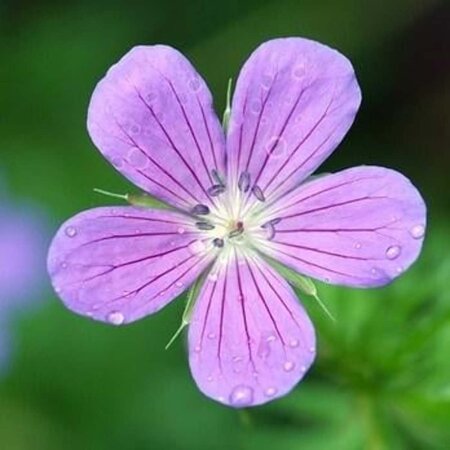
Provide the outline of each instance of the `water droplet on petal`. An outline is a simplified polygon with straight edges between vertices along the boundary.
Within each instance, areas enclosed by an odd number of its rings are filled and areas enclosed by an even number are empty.
[[[77,232],[76,228],[72,226],[68,226],[65,230],[65,233],[67,236],[72,238],[72,237],[76,236]]]
[[[148,165],[149,161],[147,157],[141,150],[136,148],[132,148],[129,152],[127,157],[130,164],[135,167],[138,168],[142,169],[146,167]]]
[[[244,385],[239,385],[234,388],[231,393],[229,398],[230,403],[234,406],[247,406],[253,404],[253,390],[251,387]]]
[[[123,314],[121,312],[117,311],[112,311],[114,312],[110,312],[107,316],[107,321],[112,324],[115,325],[120,325],[124,323],[125,318]]]
[[[289,342],[289,346],[293,348],[298,347],[299,345],[299,341],[296,339],[291,339]]]
[[[354,246],[356,249],[360,249],[361,247],[361,242],[360,244],[359,242],[354,245]]]
[[[194,351],[194,352],[199,353],[201,352],[201,348],[199,345],[195,346]]]
[[[208,279],[212,282],[216,282],[218,279],[218,274],[216,273],[211,273],[208,275]]]
[[[197,240],[188,245],[190,251],[194,254],[198,254],[204,252],[206,249],[206,247],[203,241]]]
[[[395,259],[400,255],[401,251],[401,247],[396,245],[395,245],[387,248],[386,252],[386,256],[387,258],[392,260]]]
[[[266,389],[265,392],[264,392],[267,397],[272,397],[278,392],[276,388],[274,387],[270,387]]]
[[[63,269],[66,269],[68,266],[67,262],[63,262],[61,265],[62,270]]]
[[[208,382],[212,382],[213,381],[213,377],[212,376],[208,376],[207,379]]]
[[[425,232],[425,227],[422,225],[415,225],[410,229],[410,233],[413,238],[415,239],[419,239],[423,237]]]
[[[286,361],[283,366],[284,371],[289,372],[293,370],[295,366],[295,363],[291,361]]]
[[[302,373],[305,373],[307,369],[306,366],[301,366],[300,369]]]
[[[179,281],[175,282],[175,287],[181,288],[182,286],[183,288],[183,283]]]
[[[185,229],[183,227],[179,227],[177,231],[179,235],[180,234],[184,234],[185,233]]]
[[[190,87],[192,91],[197,92],[200,88],[200,82],[198,78],[192,78],[189,82],[189,87]]]
[[[315,347],[311,346],[309,349],[310,353],[315,353]]]
[[[207,336],[209,340],[210,339],[212,340],[216,338],[216,334],[211,332],[211,334],[210,332]]]

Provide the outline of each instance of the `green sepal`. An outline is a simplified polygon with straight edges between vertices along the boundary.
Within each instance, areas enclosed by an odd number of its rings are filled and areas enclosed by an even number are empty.
[[[318,294],[317,289],[313,281],[309,278],[300,274],[292,269],[286,266],[271,258],[266,258],[270,265],[274,268],[293,286],[306,295],[313,297],[328,317],[334,322],[337,321],[327,307],[320,298]]]
[[[205,276],[203,275],[196,279],[196,280],[189,290],[187,294],[187,298],[185,308],[182,315],[181,323],[179,327],[169,341],[165,347],[166,351],[169,348],[181,333],[186,326],[190,323],[191,314],[200,290],[203,284]]]
[[[171,206],[147,194],[127,194],[127,202],[134,206],[153,208],[160,209],[171,209]]]
[[[94,192],[110,197],[115,198],[121,199],[126,201],[130,204],[134,206],[153,208],[160,209],[171,209],[171,207],[165,203],[147,194],[142,193],[138,194],[121,194],[115,193],[97,188],[93,188]]]
[[[225,110],[223,114],[222,122],[222,126],[225,132],[226,133],[228,129],[228,126],[231,113],[231,98],[232,82],[232,78],[229,78],[227,87],[226,102],[226,106]]]

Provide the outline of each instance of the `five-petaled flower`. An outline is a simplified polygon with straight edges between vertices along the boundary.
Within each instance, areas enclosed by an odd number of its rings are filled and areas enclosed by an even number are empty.
[[[172,206],[168,210],[132,206],[95,208],[78,214],[63,225],[51,245],[48,264],[54,287],[70,310],[115,325],[130,323],[159,310],[202,276],[203,281],[191,317],[188,338],[190,368],[200,391],[217,401],[235,407],[258,405],[285,394],[299,382],[314,360],[316,349],[314,328],[292,289],[268,261],[273,259],[301,273],[329,283],[358,287],[382,286],[405,271],[419,255],[425,231],[425,205],[419,193],[405,176],[387,168],[363,166],[316,178],[307,179],[340,143],[353,121],[362,97],[351,63],[336,50],[303,38],[282,38],[263,43],[249,58],[238,77],[226,134],[214,113],[210,90],[185,57],[172,48],[160,45],[135,47],[107,72],[93,93],[88,112],[88,130],[94,143],[117,170],[146,192]]]

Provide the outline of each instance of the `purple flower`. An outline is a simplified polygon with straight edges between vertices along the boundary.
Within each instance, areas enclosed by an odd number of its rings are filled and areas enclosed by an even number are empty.
[[[358,287],[383,286],[406,270],[419,255],[425,231],[425,205],[419,193],[405,176],[387,168],[363,166],[308,180],[309,175],[333,152],[351,126],[362,98],[351,63],[336,50],[306,39],[288,38],[269,41],[260,46],[244,65],[237,82],[226,137],[215,114],[207,85],[183,55],[168,46],[135,47],[111,68],[95,89],[88,111],[88,128],[91,138],[106,158],[127,178],[148,193],[171,205],[173,209],[155,209],[130,206],[97,208],[80,213],[61,226],[50,249],[48,264],[54,287],[70,310],[115,325],[129,323],[158,311],[203,275],[202,284],[191,315],[188,340],[191,371],[200,390],[211,398],[234,407],[257,405],[286,394],[300,381],[314,360],[316,349],[314,327],[292,289],[268,261],[274,259],[303,274],[329,283]]]
[[[11,323],[15,314],[34,305],[37,301],[38,294],[44,279],[44,274],[42,269],[45,252],[43,222],[38,213],[32,208],[24,206],[13,207],[4,199],[3,190],[0,194],[0,374],[4,371],[8,363],[14,341],[11,337]]]

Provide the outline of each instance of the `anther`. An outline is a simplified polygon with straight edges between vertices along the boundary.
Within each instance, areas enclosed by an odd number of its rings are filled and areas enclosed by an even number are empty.
[[[224,240],[220,238],[216,238],[212,240],[214,247],[222,248],[224,245]]]
[[[245,171],[240,174],[238,182],[238,187],[240,191],[245,193],[246,192],[249,190],[250,184],[250,174],[247,172]]]
[[[220,185],[225,185],[224,181],[220,174],[219,173],[216,169],[213,169],[211,172],[212,176],[219,186]]]
[[[272,240],[273,239],[275,235],[275,231],[274,224],[270,221],[260,227],[267,230],[268,230],[268,234],[267,238],[268,240]]]
[[[202,204],[198,204],[193,207],[192,212],[195,215],[207,215],[211,212],[210,211],[208,206]]]
[[[214,197],[215,196],[217,196],[223,193],[226,189],[225,185],[221,184],[217,184],[215,185],[214,185],[208,189],[208,194]]]
[[[259,186],[255,185],[252,188],[252,192],[255,196],[256,198],[262,202],[263,202],[266,200],[264,194],[262,190]]]
[[[204,221],[195,222],[198,229],[206,231],[208,230],[212,230],[216,227],[215,226],[208,222]]]

